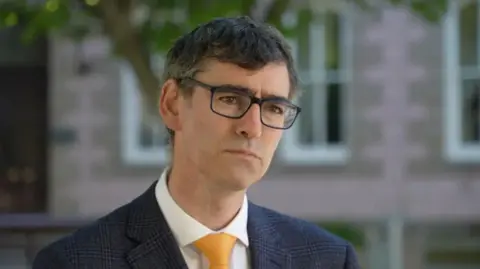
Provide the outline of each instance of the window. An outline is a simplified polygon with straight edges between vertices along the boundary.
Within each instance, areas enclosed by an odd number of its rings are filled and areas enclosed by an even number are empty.
[[[302,111],[292,129],[286,132],[283,142],[282,153],[286,161],[290,163],[307,164],[329,164],[345,162],[348,153],[346,147],[347,107],[346,103],[349,78],[348,68],[349,69],[350,35],[346,18],[341,14],[329,12],[321,15],[316,15],[308,11],[302,11],[296,17],[298,30],[296,38],[291,40],[292,49],[300,76],[302,93],[297,102],[302,107]]]
[[[444,96],[445,100],[445,149],[447,158],[454,162],[480,162],[480,0],[472,0],[468,1],[450,1],[449,12],[445,22],[444,44],[445,52],[445,92]]]
[[[153,115],[150,117],[144,113],[137,78],[130,66],[126,63],[121,63],[120,70],[121,101],[122,137],[122,155],[123,159],[127,164],[140,165],[155,165],[168,163],[169,158],[167,145],[168,134],[159,116]],[[156,64],[155,69],[159,71],[158,67],[163,65],[163,57],[156,57],[152,62]]]

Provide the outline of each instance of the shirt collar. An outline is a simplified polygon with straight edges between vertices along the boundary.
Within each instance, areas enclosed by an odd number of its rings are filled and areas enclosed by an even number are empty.
[[[167,187],[167,180],[168,168],[163,171],[163,172],[157,183],[155,191],[156,198],[160,208],[163,213],[168,224],[180,246],[184,247],[209,234],[219,232],[227,233],[236,237],[246,246],[248,247],[249,243],[247,230],[248,210],[248,201],[246,195],[245,195],[242,206],[235,218],[223,229],[219,231],[213,231],[196,220],[186,213],[173,199]]]

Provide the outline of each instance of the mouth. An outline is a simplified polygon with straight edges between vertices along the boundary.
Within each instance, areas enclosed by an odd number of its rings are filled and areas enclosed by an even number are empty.
[[[240,155],[243,156],[250,157],[258,159],[261,159],[258,155],[251,151],[245,150],[226,150],[224,151],[230,154]]]

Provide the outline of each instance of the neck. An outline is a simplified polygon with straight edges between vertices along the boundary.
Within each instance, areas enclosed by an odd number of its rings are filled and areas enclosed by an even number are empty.
[[[224,190],[220,187],[216,186],[203,174],[199,171],[191,168],[195,166],[176,165],[178,164],[173,165],[168,176],[168,188],[171,195],[175,202],[189,215],[207,227],[212,230],[219,230],[227,226],[234,218],[242,206],[245,192],[235,192]],[[187,169],[182,167],[190,167]]]

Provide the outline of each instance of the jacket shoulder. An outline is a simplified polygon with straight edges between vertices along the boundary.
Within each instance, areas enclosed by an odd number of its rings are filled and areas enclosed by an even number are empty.
[[[258,207],[258,210],[266,217],[277,232],[283,246],[286,251],[293,255],[294,268],[317,268],[360,269],[357,257],[353,246],[346,240],[324,229],[317,225],[304,220],[283,214],[267,208]]]
[[[267,216],[275,227],[275,228],[288,242],[301,244],[304,245],[306,241],[310,244],[319,244],[333,246],[345,246],[349,245],[349,242],[338,236],[315,224],[302,219],[286,215],[268,208],[258,206],[265,216]]]
[[[119,246],[124,246],[128,245],[125,235],[125,231],[128,209],[128,204],[127,204],[90,223],[80,228],[72,233],[62,237],[42,248],[36,255],[33,264],[33,269],[54,269],[58,268],[66,269],[73,268],[76,259],[84,253],[101,253],[102,248],[108,248],[114,245]]]

